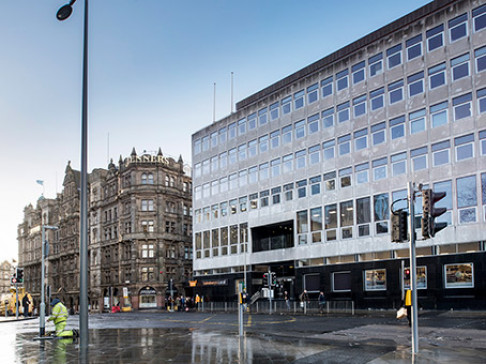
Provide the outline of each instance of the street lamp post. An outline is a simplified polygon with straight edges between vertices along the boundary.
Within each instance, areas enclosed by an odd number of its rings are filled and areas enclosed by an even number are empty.
[[[40,329],[39,333],[40,337],[45,336],[45,259],[47,254],[46,249],[46,229],[52,230],[56,230],[59,228],[55,226],[42,225],[42,230],[41,237],[42,241],[41,243],[42,247],[41,260],[41,293],[40,312],[39,319]]]
[[[88,292],[87,288],[88,276],[88,264],[87,227],[87,152],[88,120],[88,0],[84,0],[84,25],[83,48],[83,72],[82,95],[82,115],[81,138],[81,162],[80,225],[80,313],[79,317],[80,343],[82,347],[87,347],[88,343]],[[57,19],[60,21],[66,20],[72,13],[72,6],[77,0],[70,0],[70,2],[59,9],[57,13]]]

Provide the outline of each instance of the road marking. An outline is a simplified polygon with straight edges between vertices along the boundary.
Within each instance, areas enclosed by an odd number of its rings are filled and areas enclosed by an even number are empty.
[[[217,315],[213,315],[209,317],[200,321],[199,322],[199,323],[203,323],[211,319]]]

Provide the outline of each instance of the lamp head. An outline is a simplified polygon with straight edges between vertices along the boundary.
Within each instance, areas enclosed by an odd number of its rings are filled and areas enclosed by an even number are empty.
[[[60,21],[66,20],[72,13],[73,9],[71,5],[72,4],[66,4],[59,9],[56,15],[57,19]]]

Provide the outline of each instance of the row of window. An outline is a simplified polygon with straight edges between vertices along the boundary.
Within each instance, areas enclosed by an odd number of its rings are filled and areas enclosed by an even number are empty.
[[[407,151],[399,152],[392,155],[378,158],[334,171],[329,172],[296,182],[297,197],[302,198],[311,195],[321,194],[321,182],[324,182],[324,190],[329,191],[361,184],[407,174],[409,170],[415,172],[432,167],[439,167],[451,163],[451,159],[458,163],[475,157],[475,134],[471,133],[457,137],[452,140],[447,139],[442,141]],[[195,188],[194,197],[196,201],[205,198],[216,197],[225,192],[280,176],[286,173],[320,163],[321,159],[321,147],[317,146],[273,160],[269,163],[265,163],[246,169]],[[323,144],[322,153],[323,160],[328,160],[335,157],[337,148],[339,155],[347,154],[351,149],[351,136],[341,139],[337,145],[327,142]],[[486,156],[486,129],[477,133],[479,155]],[[354,139],[355,146],[367,144],[367,135],[361,135]],[[384,139],[384,129],[371,136],[376,139]],[[283,185],[284,192],[294,190],[294,183]],[[271,188],[272,195],[280,196],[281,187]],[[198,222],[198,210],[196,210],[196,222]],[[454,158],[451,157],[451,148],[454,152]],[[308,185],[310,190],[306,191]],[[280,202],[279,198],[275,201]]]
[[[196,155],[229,140],[236,138],[237,134],[241,135],[256,128],[257,124],[264,125],[269,121],[278,119],[280,115],[284,115],[304,107],[306,103],[311,104],[319,100],[319,93],[322,99],[334,94],[334,90],[339,91],[348,88],[350,74],[353,85],[364,81],[366,77],[366,62],[362,61],[350,67],[352,73],[345,69],[323,80],[297,92],[252,114],[217,131],[208,136],[195,140],[194,145],[194,154]],[[403,47],[400,43],[386,50],[385,55],[381,52],[368,59],[368,77],[372,77],[382,73],[384,69],[383,63],[385,57],[388,70],[402,64]],[[468,14],[466,13],[449,21],[448,26],[451,43],[468,36]],[[466,53],[450,60],[450,71],[452,81],[468,76],[470,72],[469,68],[470,54]],[[425,32],[425,36],[428,52],[438,49],[444,45],[444,23]],[[429,88],[433,89],[446,84],[446,62],[428,68]],[[421,56],[423,52],[423,35],[419,34],[405,41],[405,53],[408,61]],[[411,97],[424,92],[424,71],[407,76],[408,90],[408,96]],[[473,30],[478,31],[486,28],[486,4],[472,11]],[[388,85],[389,99],[390,105],[404,98],[403,92],[404,80],[399,80]],[[384,103],[382,95],[386,91],[382,88],[369,93],[371,111],[382,107]],[[486,46],[474,52],[477,73],[486,68]],[[366,94],[352,99],[355,117],[362,115],[365,111]],[[346,112],[338,107],[341,115],[345,117]]]
[[[227,167],[254,157],[285,144],[291,143],[293,139],[298,140],[319,131],[320,127],[324,128],[328,125],[333,125],[335,114],[324,111],[319,119],[319,114],[315,114],[306,120],[302,120],[275,131],[231,149],[194,165],[194,178],[212,174]],[[453,98],[451,103],[444,101],[430,106],[428,111],[424,108],[408,113],[408,117],[401,115],[388,121],[389,133],[389,139],[393,140],[422,132],[430,128],[435,128],[447,124],[450,118],[450,104],[452,108],[452,120],[456,122],[472,116],[473,110],[473,93],[467,93]],[[352,151],[351,139],[354,139],[354,151],[363,150],[371,145],[375,146],[386,143],[387,139],[386,131],[387,123],[384,121],[342,136],[335,139],[331,139],[311,147],[306,150],[297,151],[293,158],[291,153],[282,159],[289,161],[294,158],[305,160],[305,155],[308,154],[309,164],[319,163],[321,148],[324,160],[348,154]],[[478,114],[486,113],[486,88],[476,91],[477,109]],[[281,164],[276,160],[271,160],[270,165]],[[337,143],[338,153],[334,150]],[[268,163],[261,164],[264,168]]]
[[[146,212],[151,212],[155,211],[155,201],[152,199],[142,199],[140,203],[140,210]],[[166,201],[165,204],[165,212],[170,213],[177,213],[177,207],[175,202],[171,201]],[[183,215],[187,216],[191,216],[191,209],[188,205],[184,204],[182,204],[182,209]]]
[[[348,239],[389,233],[390,201],[394,203],[394,209],[406,208],[407,189],[385,193],[381,193],[370,196],[325,205],[296,212],[296,236],[298,245]],[[480,175],[479,190],[476,175],[467,176],[451,180],[436,182],[431,186],[435,192],[446,192],[446,197],[436,203],[436,207],[443,207],[447,210],[445,214],[436,219],[442,221],[452,224],[452,212],[454,203],[457,211],[457,224],[463,224],[474,223],[478,221],[478,203],[483,206],[483,216],[486,222],[486,172]],[[229,242],[234,248],[221,250],[220,246],[228,246],[228,227],[218,228],[195,233],[196,251],[206,250],[206,252],[197,254],[197,258],[219,255],[236,254],[244,252],[248,241],[248,225],[244,224],[230,226]],[[260,202],[257,194],[225,202],[212,205],[196,212],[196,222],[215,220],[228,214],[228,210],[232,214],[258,208],[258,204],[263,207],[269,205],[269,195],[260,195]],[[416,200],[415,208],[417,229],[420,229],[420,219],[422,212],[422,201],[420,195]],[[271,195],[273,203],[280,203],[280,193],[276,193]],[[291,199],[293,192],[286,190],[284,194],[285,199]],[[209,251],[213,248],[218,248],[212,252]],[[238,248],[238,244],[246,246]]]

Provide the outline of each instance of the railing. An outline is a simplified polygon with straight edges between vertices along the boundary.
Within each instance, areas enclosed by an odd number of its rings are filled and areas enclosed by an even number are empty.
[[[305,304],[297,301],[290,301],[288,307],[286,301],[272,301],[272,313],[281,314],[306,314],[313,315],[321,313],[319,305],[317,301],[312,301]],[[355,313],[354,301],[327,301],[321,312],[324,313],[344,313],[354,315]],[[199,312],[236,312],[238,309],[238,302],[206,302],[200,305]],[[254,313],[269,313],[269,301],[260,299],[247,307],[247,312]]]

